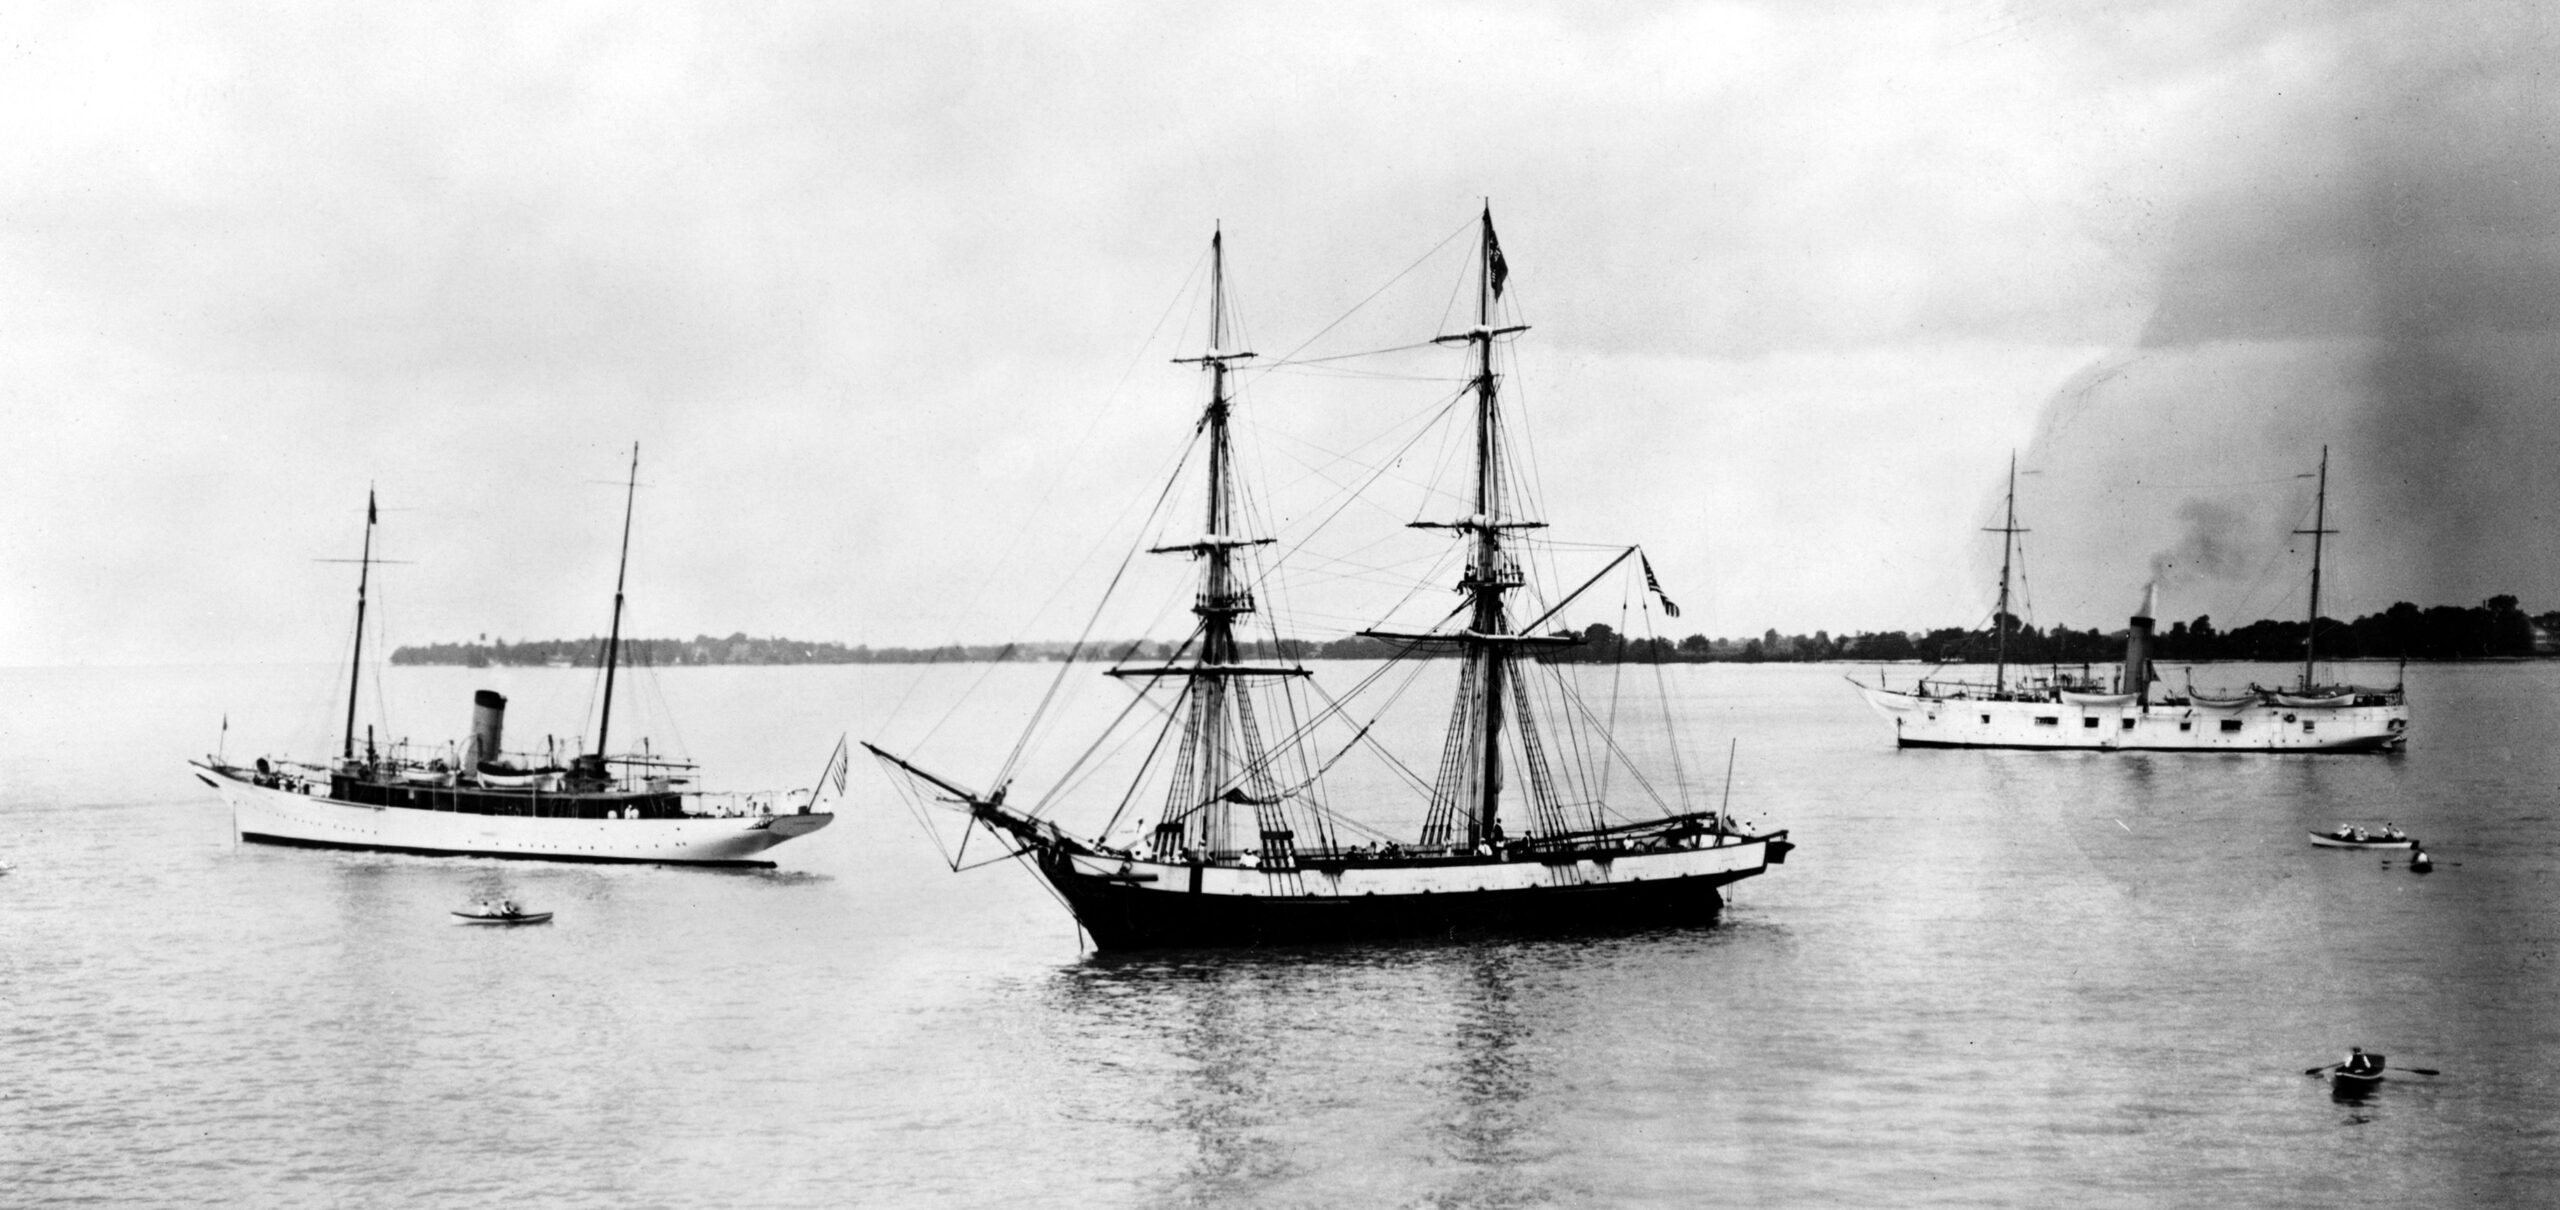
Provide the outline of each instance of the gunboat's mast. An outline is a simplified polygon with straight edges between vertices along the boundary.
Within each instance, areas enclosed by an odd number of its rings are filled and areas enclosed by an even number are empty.
[[[2013,450],[2009,465],[2003,526],[1987,530],[2004,534],[2003,555],[1998,602],[1995,618],[1995,694],[2005,691],[2005,651],[2009,617],[2012,558],[2016,535],[2027,531],[2015,526],[2015,455]]]
[[[608,643],[603,700],[598,729],[595,759],[600,768],[605,756],[618,654],[619,625],[624,603],[624,591],[629,541],[636,490],[636,474],[639,446],[635,441],[626,492],[626,510]]]
[[[2336,532],[2325,528],[2325,493],[2328,447],[2323,444],[2315,500],[2315,525],[2309,530],[2296,530],[2296,534],[2308,534],[2314,538],[2312,566],[2309,589],[2309,606],[2306,630],[2302,688],[2307,693],[2313,685],[2322,562],[2322,541],[2325,535]]]
[[[370,566],[370,538],[377,521],[378,512],[373,489],[369,486],[366,524],[362,550],[358,598],[357,602],[354,653],[351,665],[349,700],[342,752],[342,759],[353,760],[353,737],[361,675],[361,660]]]

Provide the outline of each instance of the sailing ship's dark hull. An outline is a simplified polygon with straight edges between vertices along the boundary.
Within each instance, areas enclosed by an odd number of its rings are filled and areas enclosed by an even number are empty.
[[[1264,947],[1461,936],[1605,933],[1714,923],[1724,906],[1720,886],[1760,872],[1759,868],[1673,878],[1529,888],[1345,896],[1205,894],[1084,873],[1068,861],[1042,860],[1041,871],[1064,898],[1099,950]]]

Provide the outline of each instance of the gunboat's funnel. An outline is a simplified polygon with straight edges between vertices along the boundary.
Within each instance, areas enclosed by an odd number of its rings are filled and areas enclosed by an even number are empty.
[[[470,744],[472,750],[466,753],[465,769],[476,770],[482,762],[496,762],[502,759],[502,737],[506,698],[498,692],[484,689],[475,692]]]
[[[2146,586],[2142,602],[2130,620],[2122,679],[2118,691],[2135,693],[2137,704],[2148,705],[2148,688],[2152,679],[2152,657],[2158,583],[2154,581]]]

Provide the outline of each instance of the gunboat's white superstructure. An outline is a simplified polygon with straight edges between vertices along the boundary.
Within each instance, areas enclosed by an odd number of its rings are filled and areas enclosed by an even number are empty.
[[[2313,544],[2309,626],[2301,681],[2290,689],[2250,688],[2225,696],[2162,692],[2156,682],[2152,657],[2158,586],[2147,586],[2141,606],[2130,619],[2125,660],[2114,684],[2072,679],[2012,680],[2006,659],[2011,554],[2016,535],[2014,460],[2004,524],[2004,553],[1995,631],[1998,635],[1993,680],[1988,684],[1930,677],[1902,690],[1852,681],[1869,705],[1893,724],[1897,746],[1920,748],[2000,748],[2135,751],[2370,752],[2395,750],[2405,745],[2411,716],[2403,689],[2320,684],[2314,679],[2319,608],[2321,538],[2332,531],[2324,527],[2327,450],[2323,448],[2312,530]]]

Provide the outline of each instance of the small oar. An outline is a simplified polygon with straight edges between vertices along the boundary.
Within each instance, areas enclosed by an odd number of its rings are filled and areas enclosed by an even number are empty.
[[[2396,1070],[2406,1071],[2422,1075],[2437,1076],[2442,1074],[2440,1070],[2428,1068],[2405,1066]]]
[[[2308,1069],[2303,1072],[2306,1076],[2315,1076],[2342,1065],[2338,1063],[2331,1063]]]

